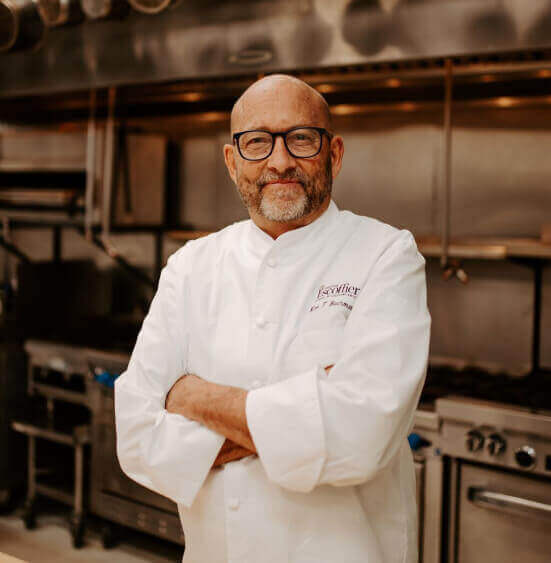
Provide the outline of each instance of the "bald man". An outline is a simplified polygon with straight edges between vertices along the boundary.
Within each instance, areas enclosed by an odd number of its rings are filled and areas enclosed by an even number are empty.
[[[341,168],[344,148],[342,137],[333,133],[329,108],[321,95],[303,82],[290,76],[274,75],[255,82],[236,102],[231,117],[231,142],[224,146],[224,161],[251,218],[186,245],[169,258],[125,373],[117,380],[115,396],[119,461],[129,477],[177,502],[186,540],[185,563],[412,563],[418,560],[414,465],[407,438],[424,380],[428,354],[430,319],[426,304],[424,261],[410,232],[339,209],[331,199],[332,185]]]

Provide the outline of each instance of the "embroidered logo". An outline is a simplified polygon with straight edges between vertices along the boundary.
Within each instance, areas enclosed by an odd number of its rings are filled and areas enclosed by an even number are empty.
[[[356,297],[361,289],[346,282],[345,283],[335,284],[326,286],[322,285],[318,291],[316,300],[320,300],[329,297],[345,296]]]
[[[327,307],[338,306],[343,307],[349,311],[353,310],[351,304],[341,299],[339,300],[335,300],[336,297],[351,297],[356,298],[360,291],[360,288],[352,285],[350,283],[344,282],[344,283],[328,285],[322,285],[318,290],[315,302],[309,309],[310,312]]]

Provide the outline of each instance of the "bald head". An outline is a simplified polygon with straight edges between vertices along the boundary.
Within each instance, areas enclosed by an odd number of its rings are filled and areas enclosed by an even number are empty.
[[[275,74],[264,77],[252,84],[240,97],[234,105],[231,115],[231,130],[232,134],[238,131],[254,128],[265,128],[272,125],[266,121],[272,113],[277,113],[279,109],[289,114],[292,121],[292,114],[296,112],[297,122],[292,125],[315,125],[323,127],[331,131],[331,116],[328,104],[319,92],[298,78],[281,74]],[[305,119],[311,123],[304,122]]]
[[[341,167],[344,146],[342,137],[333,134],[329,107],[321,94],[304,82],[294,77],[278,74],[265,77],[252,84],[235,103],[231,116],[231,134],[255,131],[267,131],[274,134],[269,141],[266,135],[243,135],[239,138],[246,140],[245,147],[247,151],[270,149],[263,158],[252,158],[243,157],[241,144],[237,144],[233,138],[224,147],[224,156],[227,168],[252,219],[260,228],[275,238],[286,231],[306,225],[320,216],[329,205],[333,181]],[[282,133],[303,128],[318,128],[319,136],[318,151],[310,156],[297,156],[287,143],[289,136]],[[308,134],[298,132],[291,138],[293,143],[302,142],[308,144]]]

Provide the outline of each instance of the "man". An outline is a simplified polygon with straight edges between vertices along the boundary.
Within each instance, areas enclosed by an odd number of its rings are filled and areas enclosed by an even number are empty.
[[[426,307],[424,263],[411,234],[373,219],[338,210],[331,198],[332,183],[342,166],[343,138],[333,134],[329,110],[321,95],[298,79],[276,74],[255,82],[235,104],[231,117],[232,143],[224,147],[225,163],[251,218],[184,246],[169,258],[127,369],[115,384],[118,454],[122,468],[133,479],[177,502],[186,539],[185,563],[409,563],[417,560],[417,544],[414,467],[407,437],[425,377],[431,320]]]

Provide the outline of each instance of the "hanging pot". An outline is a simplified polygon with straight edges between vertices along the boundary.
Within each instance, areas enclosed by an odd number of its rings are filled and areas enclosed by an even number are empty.
[[[480,12],[474,16],[468,24],[467,32],[469,44],[474,46],[477,49],[486,49],[509,48],[516,43],[516,39],[517,35],[514,20],[504,4],[500,1],[486,7]]]
[[[37,8],[37,4],[32,0],[0,0],[0,52],[4,52],[19,49],[30,48],[36,46],[43,37],[45,29]]]
[[[530,28],[525,33],[522,40],[528,42],[529,46],[536,45],[548,45],[551,37],[551,1],[550,4],[537,18]]]
[[[110,17],[121,17],[127,14],[129,10],[128,3],[124,0],[80,0],[81,8],[87,18],[92,19],[104,19]]]
[[[371,56],[376,54],[382,50],[390,41],[392,30],[392,15],[384,11],[381,6],[379,0],[352,0],[347,6],[344,14],[343,25],[343,39],[352,46],[360,53],[367,56]]]
[[[319,63],[327,54],[331,46],[333,39],[333,31],[332,26],[328,23],[319,15],[317,10],[297,17],[295,29],[292,40],[295,59],[295,63],[302,66],[307,66]]]
[[[128,0],[129,4],[136,10],[142,13],[149,14],[157,14],[169,8],[178,4],[182,0]]]
[[[46,27],[54,27],[82,21],[83,15],[78,0],[36,0],[40,16]]]

